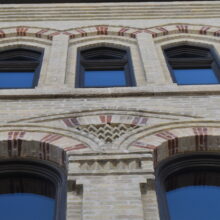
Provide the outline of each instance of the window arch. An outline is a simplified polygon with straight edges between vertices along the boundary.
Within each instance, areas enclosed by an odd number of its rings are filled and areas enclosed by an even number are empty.
[[[219,219],[220,186],[220,154],[204,154],[199,154],[174,157],[176,159],[167,160],[159,165],[156,170],[157,180],[157,192],[161,219],[166,220],[192,220],[197,219],[204,220],[208,219],[217,220]]]
[[[100,46],[96,47],[87,49],[79,49],[78,51],[77,70],[76,87],[118,87],[135,86],[135,82],[134,80],[132,64],[131,63],[130,52],[128,49],[124,49],[114,48],[106,46]]]
[[[41,65],[42,57],[42,53],[37,51],[32,50],[28,49],[19,48],[15,49],[7,50],[0,52],[0,89],[10,89],[29,88],[33,88],[37,86]]]
[[[16,160],[4,160],[0,162],[0,209],[2,218],[6,220],[20,219],[25,220],[35,219],[50,220],[61,220],[65,219],[66,198],[66,176],[65,171],[60,168],[52,166],[48,163],[43,162]]]
[[[164,51],[170,72],[174,82],[175,82],[179,85],[195,85],[216,84],[220,84],[220,67],[218,63],[216,56],[213,51],[208,48],[198,46],[188,45],[180,45],[178,46],[171,47],[164,49]]]

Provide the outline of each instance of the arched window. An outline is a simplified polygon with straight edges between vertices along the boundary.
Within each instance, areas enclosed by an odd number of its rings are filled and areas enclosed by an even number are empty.
[[[5,220],[15,220],[13,219],[22,220],[65,220],[65,202],[66,178],[64,172],[61,172],[61,170],[44,164],[40,164],[35,162],[11,161],[0,161],[0,208],[1,218]]]
[[[220,84],[220,69],[214,54],[210,49],[196,46],[184,45],[180,45],[182,46],[178,46],[165,49],[164,51],[169,68],[174,82],[180,85],[192,85],[213,84]]]
[[[161,219],[166,220],[196,220],[194,219],[205,220],[210,219],[215,220],[219,220],[220,196],[220,155],[202,155],[184,156],[161,164],[157,170],[157,188]]]
[[[25,49],[15,49],[11,50],[8,50],[0,52],[0,89],[10,89],[29,88],[33,88],[37,85],[38,81],[41,64],[42,57],[42,53],[36,51]]]
[[[78,53],[77,75],[76,82],[76,87],[119,87],[134,86],[135,84],[130,56],[129,50],[113,48],[103,46],[89,49],[79,50]]]

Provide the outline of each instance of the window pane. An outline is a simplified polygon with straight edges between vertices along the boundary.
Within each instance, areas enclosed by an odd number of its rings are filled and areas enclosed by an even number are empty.
[[[212,69],[173,69],[173,70],[177,84],[182,85],[191,85],[210,84],[218,84],[219,82],[218,77],[217,79],[216,75]]]
[[[0,88],[4,89],[9,88],[31,88],[33,87],[34,73],[35,72],[0,72]]]
[[[170,216],[171,220],[209,220],[207,219],[214,220],[220,220],[220,186],[188,186],[186,187],[178,188],[174,190],[167,192],[167,198]]]
[[[126,86],[125,73],[123,70],[93,70],[95,71],[86,70],[85,73],[84,86],[87,87],[100,87],[119,86]]]
[[[0,194],[0,207],[1,219],[8,220],[53,220],[54,218],[54,213],[55,203],[54,199],[44,196],[36,194],[22,193],[15,193],[13,194]]]

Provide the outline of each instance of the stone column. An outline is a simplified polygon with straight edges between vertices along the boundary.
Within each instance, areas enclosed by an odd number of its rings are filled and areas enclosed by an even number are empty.
[[[156,48],[151,35],[147,33],[141,33],[137,34],[137,40],[141,58],[146,76],[147,83],[154,84],[154,83],[159,84],[164,83],[165,81],[165,79],[162,73],[164,73],[163,72],[158,54],[157,53]]]
[[[99,176],[87,177],[87,182],[83,186],[83,220],[144,220],[143,211],[141,197],[139,180],[139,176],[128,176],[124,175],[118,176],[110,175],[108,176]]]
[[[48,64],[48,70],[45,82],[46,85],[55,87],[59,86],[60,87],[64,86],[65,77],[66,73],[66,63],[68,51],[69,37],[70,36],[59,34],[61,35],[54,36],[50,53]]]

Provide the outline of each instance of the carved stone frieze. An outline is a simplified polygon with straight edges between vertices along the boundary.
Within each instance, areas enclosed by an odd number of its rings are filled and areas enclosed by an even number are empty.
[[[150,154],[142,154],[140,155],[132,155],[128,156],[124,155],[104,155],[92,156],[88,156],[87,158],[74,155],[71,156],[69,160],[70,162],[69,171],[70,175],[74,175],[78,173],[91,174],[95,174],[99,173],[104,175],[114,173],[122,173],[126,174],[131,173],[148,172],[152,170],[153,166],[152,155]]]
[[[81,126],[77,126],[76,129],[93,135],[98,138],[102,140],[106,143],[111,143],[115,141],[117,139],[124,134],[134,130],[135,129],[139,128],[140,127],[136,125],[126,124],[114,124],[109,123],[105,124],[101,124],[95,125],[93,124]]]

